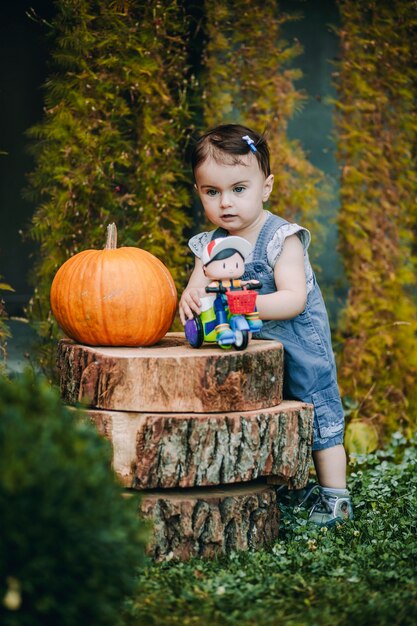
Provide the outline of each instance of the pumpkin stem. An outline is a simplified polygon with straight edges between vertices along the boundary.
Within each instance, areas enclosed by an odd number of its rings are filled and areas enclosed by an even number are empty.
[[[107,238],[106,242],[105,249],[116,249],[117,247],[117,228],[115,224],[116,223],[112,223],[107,226]]]

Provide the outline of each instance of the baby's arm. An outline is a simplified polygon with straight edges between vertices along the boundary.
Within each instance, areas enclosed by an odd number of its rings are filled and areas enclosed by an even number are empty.
[[[302,244],[297,235],[291,235],[285,241],[284,246],[281,254],[275,266],[274,275],[277,291],[273,293],[258,296],[256,302],[257,309],[262,320],[282,320],[294,318],[304,310],[306,304],[307,294],[306,282],[304,266],[304,252]]]
[[[200,314],[200,297],[206,295],[205,288],[211,281],[204,276],[202,264],[200,259],[196,257],[195,260],[195,266],[189,280],[188,284],[181,297],[179,305],[179,312],[181,321],[184,325],[187,319],[191,319],[193,316],[193,312]]]

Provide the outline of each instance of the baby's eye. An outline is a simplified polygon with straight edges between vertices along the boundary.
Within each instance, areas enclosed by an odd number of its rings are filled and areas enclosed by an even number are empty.
[[[234,189],[235,192],[238,193],[242,193],[245,189],[245,187],[243,186],[236,186]]]
[[[218,192],[214,189],[208,189],[206,193],[208,193],[206,194],[212,197],[215,196]]]

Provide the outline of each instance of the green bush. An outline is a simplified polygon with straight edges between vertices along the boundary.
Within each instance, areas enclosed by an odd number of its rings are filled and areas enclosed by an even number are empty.
[[[0,294],[0,371],[3,369],[6,361],[7,349],[7,340],[11,335],[10,330],[8,326],[6,321],[7,317],[7,312],[4,305],[4,302]],[[0,291],[15,291],[6,283],[2,282],[2,278],[0,275]]]
[[[417,136],[416,79],[417,53],[414,41],[417,28],[416,3],[412,0],[385,2],[340,0],[340,60],[336,71],[338,98],[335,103],[338,138],[338,159],[340,166],[340,196],[341,206],[338,222],[341,251],[347,279],[350,285],[346,306],[340,319],[338,341],[340,348],[338,368],[339,385],[343,396],[351,404],[348,421],[363,422],[366,431],[376,428],[381,441],[399,428],[409,436],[417,428],[417,353],[416,292],[417,258],[415,252],[417,177]]]
[[[138,570],[144,560],[144,531],[130,500],[121,497],[121,490],[110,467],[110,452],[108,443],[99,436],[91,425],[78,420],[75,412],[63,406],[57,394],[44,380],[28,372],[12,380],[0,376],[0,623],[4,626],[71,626],[75,625],[114,626],[120,623],[125,598],[133,591]]]
[[[119,246],[140,247],[162,259],[172,273],[178,287],[184,283],[186,251],[182,232],[188,221],[185,210],[190,203],[190,190],[185,181],[183,155],[189,131],[188,126],[186,40],[187,22],[181,3],[176,0],[158,1],[116,0],[54,0],[55,11],[50,23],[43,20],[50,53],[47,79],[44,90],[44,113],[42,119],[28,131],[35,166],[29,174],[25,194],[35,208],[28,236],[39,244],[31,273],[34,292],[28,308],[29,316],[41,338],[35,354],[48,377],[53,378],[53,353],[59,332],[50,311],[49,293],[54,274],[67,259],[86,249],[103,249],[106,225],[115,221],[119,234]]]
[[[235,553],[212,561],[193,560],[187,563],[170,563],[151,567],[141,578],[138,597],[131,607],[130,626],[307,626],[411,626],[417,623],[417,545],[415,539],[415,515],[417,508],[417,436],[409,444],[397,433],[388,449],[358,459],[349,480],[354,502],[355,520],[331,530],[319,529],[307,524],[307,511],[296,515],[288,510],[283,512],[280,538],[268,551]]]

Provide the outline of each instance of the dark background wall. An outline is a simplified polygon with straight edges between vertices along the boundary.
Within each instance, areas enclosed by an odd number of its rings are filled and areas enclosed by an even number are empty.
[[[25,174],[32,169],[32,161],[26,149],[28,142],[24,132],[41,118],[43,105],[41,85],[45,82],[47,70],[46,64],[48,53],[43,27],[27,17],[26,13],[32,6],[37,13],[48,19],[52,15],[53,6],[50,0],[15,0],[2,3],[0,23],[0,152],[6,152],[6,155],[0,155],[0,210],[2,227],[0,229],[0,273],[15,290],[14,294],[5,296],[8,311],[12,314],[21,313],[21,308],[27,301],[31,292],[27,277],[31,261],[30,257],[34,245],[23,241],[20,232],[26,228],[34,209],[31,205],[22,198],[22,191],[25,184]]]
[[[48,74],[48,43],[45,36],[45,28],[28,17],[27,13],[32,6],[36,13],[48,20],[53,14],[53,0],[15,0],[3,3],[0,24],[0,152],[8,152],[0,158],[0,206],[2,226],[0,230],[0,273],[6,281],[14,287],[16,293],[4,295],[9,313],[15,315],[21,313],[31,293],[28,276],[34,244],[22,239],[21,232],[25,230],[35,208],[22,197],[26,173],[32,169],[33,163],[27,151],[28,141],[24,132],[42,117],[43,99],[42,86]],[[289,127],[290,135],[300,140],[311,162],[325,172],[333,189],[333,197],[323,208],[323,219],[328,223],[338,212],[338,170],[334,154],[332,107],[327,98],[335,95],[331,82],[332,60],[338,55],[338,40],[328,25],[338,23],[336,0],[287,0],[278,2],[282,9],[290,12],[301,11],[304,19],[285,25],[284,35],[287,39],[298,38],[304,47],[304,54],[295,61],[295,65],[303,70],[304,78],[297,83],[298,88],[306,91],[308,98],[302,111],[295,116]],[[342,272],[336,251],[336,228],[331,224],[327,232],[327,245],[321,259],[321,281],[325,287],[341,282]],[[328,302],[333,318],[344,292],[338,288],[329,290]]]
[[[325,173],[329,199],[321,201],[320,216],[324,230],[324,247],[317,260],[319,268],[318,278],[325,296],[326,303],[333,325],[346,298],[347,286],[340,256],[337,250],[337,228],[335,221],[340,207],[339,198],[339,166],[336,160],[336,151],[333,102],[337,97],[333,76],[336,69],[335,64],[339,57],[339,41],[336,30],[340,24],[340,17],[336,0],[279,0],[279,6],[288,13],[303,13],[303,19],[284,24],[284,33],[289,40],[295,38],[299,40],[304,50],[303,54],[294,61],[294,65],[302,70],[303,78],[296,83],[296,87],[304,92],[307,98],[301,111],[297,113],[291,121],[288,128],[289,136],[300,141],[311,163]],[[311,247],[314,249],[316,241],[313,231]]]

